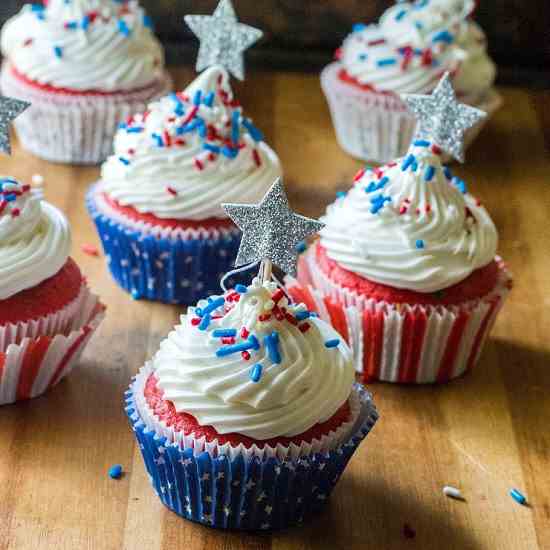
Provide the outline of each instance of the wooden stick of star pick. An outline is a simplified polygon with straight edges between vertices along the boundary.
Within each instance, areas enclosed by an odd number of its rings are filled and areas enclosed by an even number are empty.
[[[271,280],[272,273],[272,269],[273,265],[271,260],[266,258],[262,260],[260,268],[260,275],[262,284],[266,282]]]

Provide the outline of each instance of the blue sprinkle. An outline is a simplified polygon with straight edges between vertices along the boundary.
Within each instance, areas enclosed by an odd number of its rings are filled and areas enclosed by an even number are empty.
[[[264,339],[264,343],[268,351],[268,355],[270,359],[273,363],[278,364],[281,362],[281,358],[278,347],[278,341],[279,341],[277,332],[273,332],[271,335],[267,335]]]
[[[205,313],[202,318],[200,324],[198,325],[198,329],[202,331],[206,330],[210,324],[211,320],[209,313]]]
[[[305,310],[303,311],[297,312],[295,315],[296,320],[300,322],[305,320],[309,318],[311,315],[311,313],[309,311]]]
[[[425,245],[423,240],[419,239],[418,239],[415,244],[416,248],[419,249],[423,249]]]
[[[197,120],[198,124],[198,131],[199,135],[202,139],[206,138],[207,132],[207,127],[203,120],[201,119],[199,119]]]
[[[82,18],[81,25],[81,26],[83,30],[87,30],[90,24],[90,19],[88,15],[86,15]]]
[[[246,286],[242,284],[237,284],[234,289],[236,289],[234,290],[240,294],[244,294],[247,293],[248,290]]]
[[[363,23],[357,23],[353,25],[352,30],[354,32],[358,32],[363,31],[366,27],[367,26]]]
[[[157,134],[152,134],[152,138],[155,140],[156,140],[158,148],[159,147],[164,147],[164,142],[161,136]]]
[[[378,67],[391,66],[396,64],[397,62],[398,61],[394,58],[385,58],[377,61],[377,65]]]
[[[453,36],[449,31],[445,30],[438,33],[432,38],[432,42],[444,42],[448,44],[450,44],[454,41],[454,37]]]
[[[123,157],[119,157],[119,161],[123,164],[127,166],[130,164],[130,161],[127,159]]]
[[[201,90],[197,90],[195,93],[193,100],[193,104],[196,106],[198,106],[201,104],[202,92]]]
[[[336,193],[336,197],[338,198],[342,198],[346,197],[347,193],[346,191],[339,191]]]
[[[400,20],[407,14],[407,11],[405,10],[401,10],[403,11],[398,12],[395,17],[395,20],[399,21]]]
[[[415,159],[414,155],[410,154],[404,159],[401,168],[402,171],[406,171],[415,161]]]
[[[517,489],[514,488],[510,490],[510,496],[518,503],[522,505],[527,505],[527,500],[525,496]]]
[[[120,33],[127,37],[131,34],[131,31],[124,20],[120,19],[118,22],[118,29]]]
[[[127,124],[123,123],[119,123],[118,128],[119,129],[125,129],[127,128]]]
[[[416,172],[418,168],[418,164],[416,160],[417,159],[415,159],[412,164],[411,169],[414,172]]]
[[[358,57],[360,61],[366,61],[368,57],[366,53],[360,53]]]
[[[296,244],[295,249],[299,254],[300,254],[306,251],[307,247],[307,245],[305,241],[300,241]]]
[[[260,381],[262,374],[262,365],[258,364],[255,364],[252,369],[250,375],[251,380],[256,383]]]
[[[225,301],[224,297],[220,297],[215,300],[213,300],[206,306],[202,309],[202,315],[206,316],[213,312],[220,307],[224,305]]]
[[[467,190],[466,185],[464,181],[456,177],[453,180],[453,184],[457,187],[462,194],[466,194]]]
[[[58,46],[54,46],[54,53],[57,58],[62,58],[63,54],[63,50],[62,47]]]
[[[259,350],[260,348],[260,344],[257,338],[254,334],[251,334],[248,338],[248,340],[252,346],[252,349],[255,350]]]
[[[203,103],[208,107],[212,107],[215,97],[215,96],[214,92],[211,92],[204,98]]]
[[[430,146],[430,142],[426,140],[415,140],[413,143],[414,146],[421,147],[428,147]]]
[[[44,11],[45,7],[43,4],[31,4],[31,11],[34,12],[40,12]]]
[[[239,111],[234,111],[232,115],[231,132],[231,140],[234,145],[237,146],[239,141],[240,133],[239,121],[240,115]]]
[[[123,469],[121,465],[120,464],[116,464],[111,467],[108,472],[109,477],[113,479],[120,479],[122,475],[123,471]]]
[[[153,29],[153,21],[151,17],[145,14],[143,17],[143,23],[144,27],[151,29]]]
[[[216,350],[216,357],[223,357],[235,353],[249,350],[250,349],[255,349],[253,343],[249,340],[236,344],[222,347]]]
[[[216,154],[218,154],[221,152],[221,148],[218,146],[207,143],[204,143],[203,146],[204,149]]]
[[[383,208],[385,203],[387,202],[391,202],[391,198],[389,197],[385,197],[381,195],[378,196],[371,200],[372,206],[370,210],[371,214],[376,214]]]
[[[127,133],[139,133],[143,132],[144,128],[142,127],[130,127],[132,128],[127,128]]]
[[[448,180],[452,180],[453,176],[451,171],[449,167],[445,166],[443,169],[444,174],[445,176]]]
[[[223,338],[227,337],[229,338],[234,337],[238,334],[237,333],[236,329],[215,329],[212,333],[213,336],[217,338]]]
[[[435,173],[435,167],[431,165],[429,165],[428,167],[427,165],[424,175],[424,181],[428,182],[432,180]]]
[[[236,158],[238,154],[239,150],[237,148],[227,147],[229,146],[224,146],[221,151],[223,155],[231,159]]]
[[[8,202],[13,202],[17,200],[17,196],[14,194],[9,194],[5,196],[4,195],[4,200]]]
[[[334,339],[333,339],[325,341],[325,347],[328,348],[333,348],[338,347],[340,343],[340,339],[336,338]]]
[[[78,28],[78,24],[76,21],[66,22],[65,26],[67,29],[74,30]]]
[[[250,134],[254,141],[258,142],[263,141],[263,135],[260,130],[255,127],[249,119],[247,119],[243,118],[241,122],[242,124]]]

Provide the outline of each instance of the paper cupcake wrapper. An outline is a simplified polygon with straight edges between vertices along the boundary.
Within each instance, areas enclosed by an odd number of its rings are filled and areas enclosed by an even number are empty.
[[[135,298],[188,305],[194,304],[200,299],[221,292],[220,281],[223,276],[234,267],[234,261],[237,256],[241,235],[237,228],[231,230],[201,229],[185,231],[156,230],[145,224],[134,224],[116,219],[109,213],[100,210],[98,203],[98,185],[94,185],[87,195],[87,208],[95,224],[101,239],[111,273],[118,284]],[[228,285],[232,286],[232,281],[228,281]]]
[[[316,264],[314,252],[311,247],[300,259],[297,279],[287,278],[287,289],[295,301],[303,302],[323,319],[332,324],[352,347],[356,369],[365,381],[380,381],[415,384],[443,383],[462,375],[475,365],[502,305],[511,287],[512,280],[501,259],[497,258],[500,268],[499,279],[494,289],[483,298],[454,306],[438,306],[395,304],[368,299],[340,286],[328,278]]]
[[[361,411],[349,438],[339,447],[328,453],[315,453],[295,460],[288,459],[248,457],[240,453],[233,458],[224,454],[215,456],[206,451],[196,455],[192,448],[182,450],[178,444],[170,443],[166,438],[147,427],[138,412],[132,387],[126,394],[126,412],[140,447],[154,490],[165,505],[174,512],[182,517],[211,527],[250,530],[272,530],[284,528],[304,521],[319,511],[324,505],[354,452],[373,427],[378,418],[371,396],[362,386],[356,384],[353,389],[361,404]]]
[[[13,342],[2,346],[0,353],[0,405],[8,404],[17,401],[37,397],[68,375],[77,363],[90,338],[104,317],[105,308],[84,284],[76,303],[78,309],[74,312],[72,304],[59,314],[55,322],[48,317],[17,325],[17,343],[13,343],[14,338],[13,334],[7,334],[10,329],[1,329],[3,342]]]
[[[15,76],[8,65],[4,63],[0,76],[0,87],[4,95],[31,102],[32,106],[14,121],[14,126],[23,147],[40,158],[55,162],[79,164],[97,164],[105,160],[111,153],[114,136],[120,123],[125,122],[130,115],[144,111],[149,102],[168,93],[172,87],[172,80],[166,72],[164,78],[147,88],[139,91],[106,95],[79,95],[45,91],[27,84]]]
[[[321,74],[321,83],[329,105],[338,143],[347,153],[361,160],[385,163],[404,156],[407,152],[416,128],[416,120],[408,111],[405,105],[398,96],[373,92],[361,89],[341,80],[338,75],[342,67],[341,63],[335,62],[326,67]],[[491,116],[502,104],[501,97],[492,90],[486,100],[475,106],[487,112],[488,116],[465,133],[465,148],[469,146],[477,136]],[[450,156],[443,154],[443,162],[450,161]]]
[[[326,434],[320,439],[314,439],[309,442],[302,442],[299,446],[293,443],[288,446],[284,446],[280,444],[275,447],[268,446],[260,447],[254,445],[248,448],[243,445],[234,446],[228,443],[222,444],[216,439],[209,441],[203,436],[197,439],[193,433],[187,434],[175,430],[164,421],[156,416],[146,402],[144,395],[144,390],[146,382],[153,370],[150,363],[146,363],[137,375],[133,384],[133,390],[137,412],[146,426],[157,434],[166,438],[167,442],[177,444],[181,450],[192,449],[195,456],[207,451],[212,456],[225,455],[232,459],[241,454],[249,458],[256,457],[263,459],[275,457],[281,460],[289,458],[294,460],[317,453],[325,453],[337,448],[347,439],[359,416],[360,410],[360,401],[354,393],[350,399],[350,420],[344,423],[335,430]]]

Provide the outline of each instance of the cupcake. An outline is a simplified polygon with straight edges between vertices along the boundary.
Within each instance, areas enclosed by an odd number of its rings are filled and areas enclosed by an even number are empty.
[[[274,283],[255,280],[250,287],[240,285],[222,295],[202,300],[181,317],[181,324],[163,341],[157,354],[141,369],[127,393],[127,413],[138,441],[155,491],[166,506],[184,518],[213,527],[252,530],[281,528],[304,521],[323,506],[354,452],[377,420],[377,413],[370,396],[362,386],[355,384],[351,352],[335,330],[308,311],[305,306],[289,303],[282,289]]]
[[[461,100],[491,114],[500,106],[501,100],[493,87],[496,72],[495,65],[487,55],[485,34],[470,17],[475,2],[463,0],[419,0],[415,2],[400,2],[386,11],[377,24],[356,25],[337,53],[337,61],[326,67],[320,78],[329,104],[338,141],[345,151],[360,159],[383,163],[405,155],[417,124],[400,98],[400,94],[425,94],[433,90],[444,72],[452,72],[455,88]],[[467,131],[466,144],[472,142],[489,117]]]
[[[328,207],[319,240],[308,249],[300,259],[298,279],[289,281],[289,293],[332,323],[352,345],[356,367],[364,379],[408,383],[428,383],[445,382],[463,374],[475,365],[490,330],[511,286],[511,278],[497,252],[497,231],[488,213],[476,198],[467,192],[465,183],[441,164],[441,149],[425,140],[416,140],[405,157],[378,168],[360,170],[348,194]]]
[[[218,292],[221,276],[233,266],[242,235],[220,206],[220,202],[257,201],[281,173],[280,161],[234,98],[226,69],[216,65],[203,72],[185,91],[171,94],[154,103],[144,113],[133,115],[118,132],[115,139],[115,152],[102,167],[101,180],[91,188],[87,198],[88,209],[95,222],[108,258],[110,270],[118,283],[135,297],[171,303],[192,304],[202,297]]]
[[[0,182],[0,405],[38,396],[57,383],[72,370],[88,341],[102,319],[105,308],[90,291],[77,265],[69,256],[71,242],[68,222],[60,211],[34,194],[28,185],[22,185],[13,178],[1,177]]]
[[[148,102],[168,92],[171,87],[171,79],[165,71],[162,47],[152,32],[151,21],[135,1],[105,0],[50,0],[42,4],[28,4],[4,25],[1,35],[1,44],[4,61],[0,77],[0,84],[3,93],[32,103],[32,107],[14,123],[23,147],[39,157],[55,162],[93,164],[103,161],[111,153],[113,137],[119,124],[135,112],[144,110]]]

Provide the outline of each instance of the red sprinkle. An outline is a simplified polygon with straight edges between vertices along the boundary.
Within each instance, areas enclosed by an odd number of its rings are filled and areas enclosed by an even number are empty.
[[[422,65],[427,66],[431,66],[433,62],[433,58],[432,51],[428,48],[423,51],[421,59]]]
[[[432,212],[431,211],[431,205],[429,204],[427,204],[425,209],[426,213]]]
[[[191,320],[191,324],[194,326],[196,326],[200,324],[201,320],[200,318],[194,318]]]
[[[212,162],[216,160],[216,155],[212,152],[211,151],[208,155],[208,160]]]
[[[442,151],[440,147],[435,144],[432,144],[431,149],[432,152],[437,155],[441,155]]]
[[[366,44],[369,46],[373,46],[380,45],[386,43],[386,40],[382,38],[376,40],[370,41]]]
[[[273,301],[276,303],[277,303],[284,297],[284,293],[282,289],[278,288],[272,296]]]
[[[334,59],[336,60],[340,60],[342,56],[343,50],[342,52],[342,48],[337,48],[335,51],[334,55]]]
[[[242,358],[245,360],[249,360],[250,358],[251,357],[249,352],[247,351],[243,351],[241,354]]]
[[[30,46],[33,42],[33,40],[32,38],[28,38],[23,42],[23,46],[26,47]]]
[[[166,189],[168,193],[169,193],[174,196],[177,196],[178,194],[176,190],[173,187],[169,186]]]
[[[399,214],[402,215],[406,213],[408,208],[406,207],[408,206],[403,205],[400,207]]]
[[[98,257],[99,255],[99,251],[97,247],[95,245],[91,244],[84,244],[81,246],[81,250],[86,254],[91,256]]]
[[[241,338],[248,338],[249,334],[249,331],[245,328],[247,327],[242,327],[240,335],[241,335]]]
[[[260,322],[262,322],[267,321],[271,319],[271,314],[263,314],[258,317],[258,318]]]
[[[221,343],[231,345],[235,344],[236,341],[234,337],[225,337],[221,339]]]
[[[194,161],[195,165],[197,169],[202,171],[204,167],[202,162],[199,159],[195,158]]]
[[[166,146],[170,147],[172,144],[172,138],[167,130],[166,129],[163,133],[163,139]]]
[[[18,208],[14,208],[11,212],[12,217],[18,217],[20,214],[20,209]]]
[[[295,326],[297,326],[298,322],[294,316],[288,313],[285,313],[285,317],[288,322]]]
[[[356,182],[360,180],[363,176],[365,172],[365,169],[360,169],[357,173],[354,178],[354,182]]]
[[[191,110],[189,112],[185,117],[182,122],[183,125],[187,124],[189,122],[193,119],[196,114],[198,110],[198,106],[193,106]]]
[[[262,163],[261,160],[260,156],[257,150],[258,149],[254,149],[252,153],[253,154],[253,158],[255,162],[256,166],[260,167]]]
[[[311,327],[311,326],[308,322],[304,323],[298,327],[301,332],[304,333],[308,331]]]

